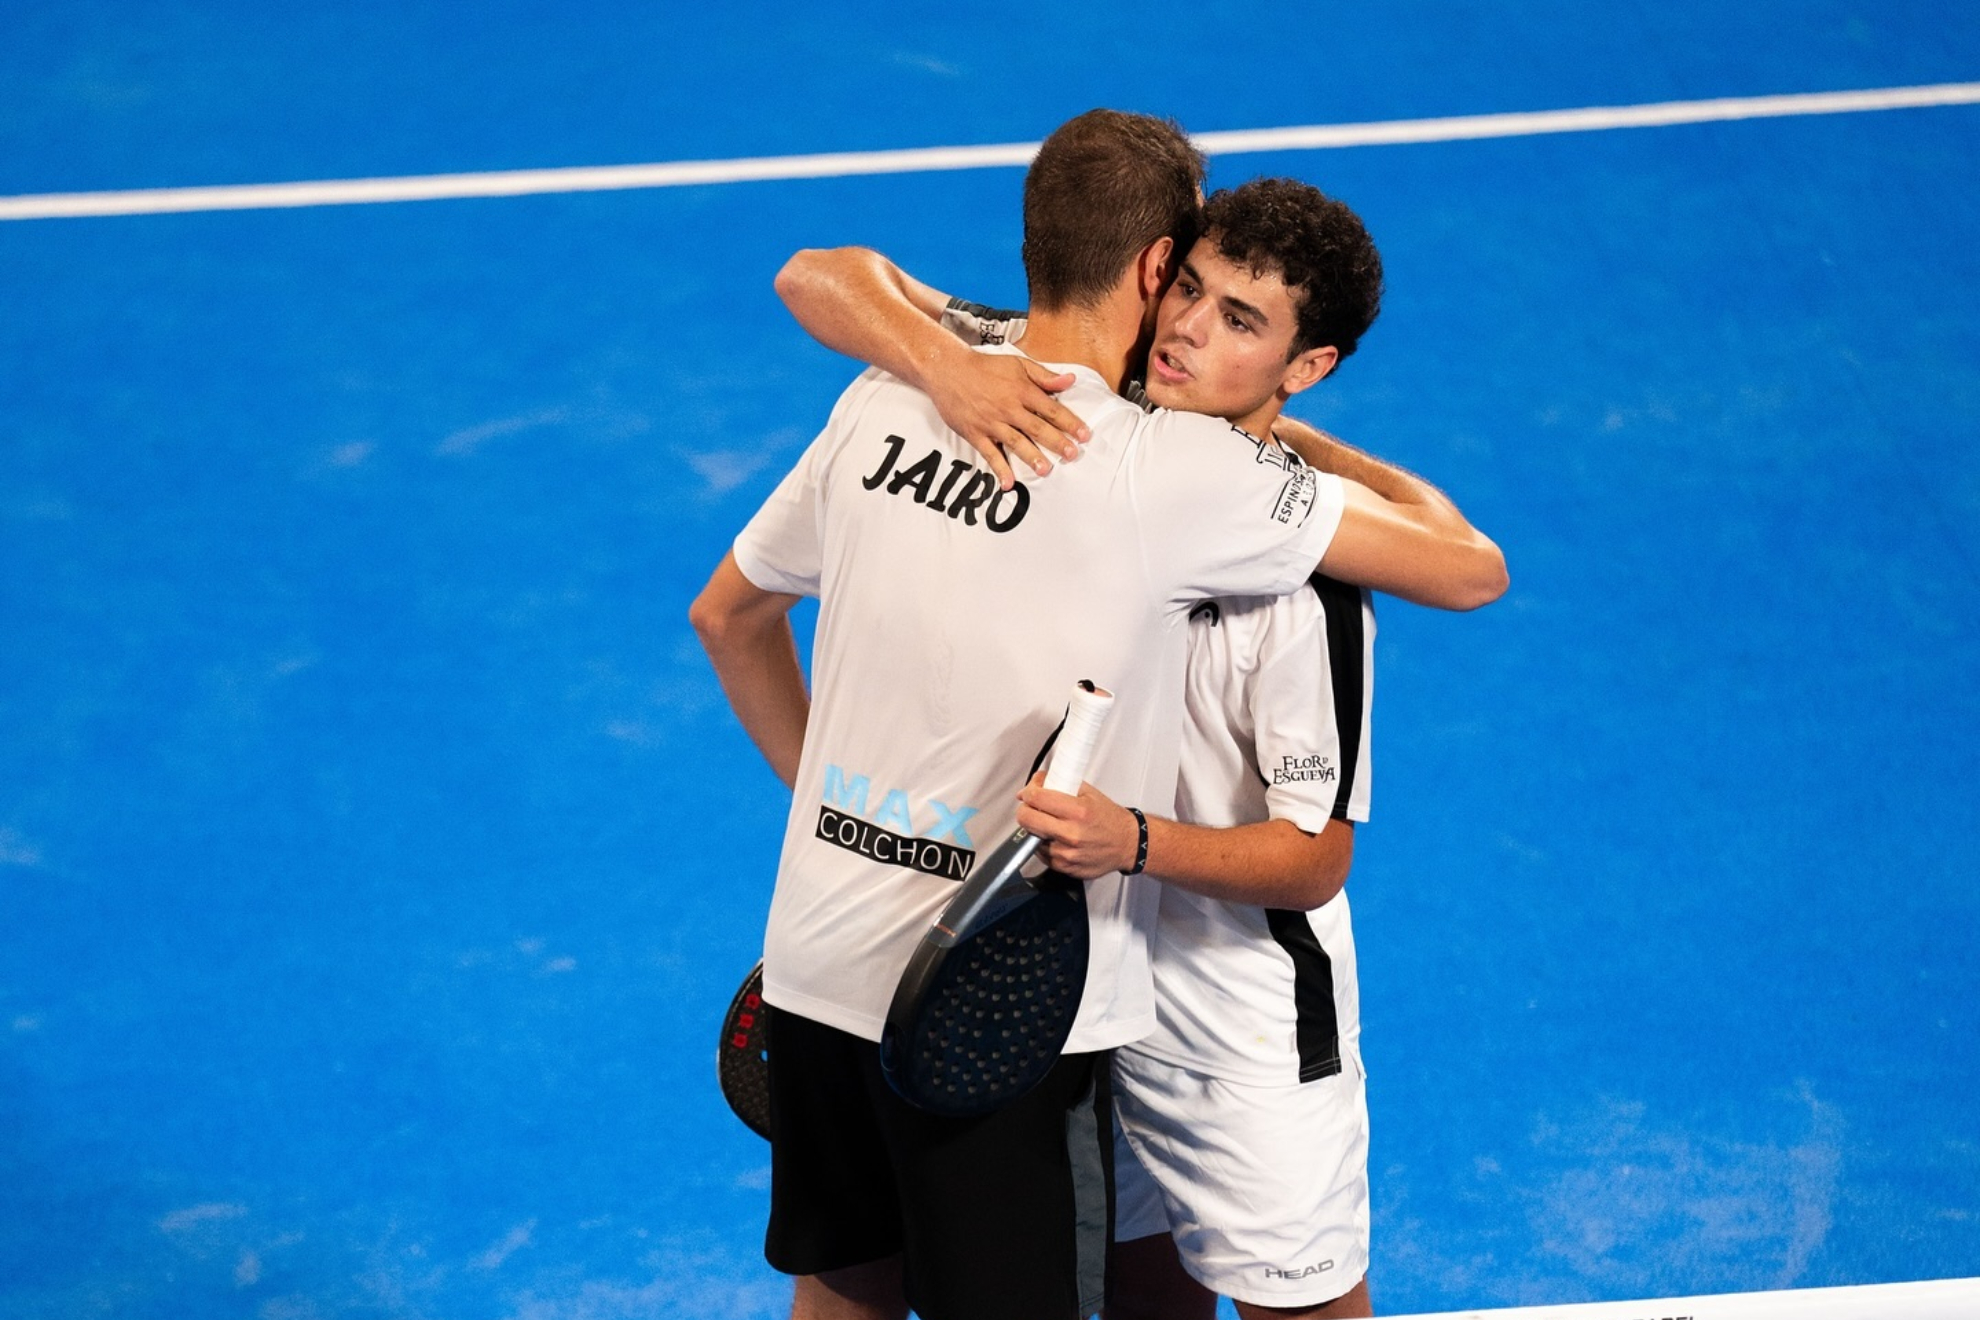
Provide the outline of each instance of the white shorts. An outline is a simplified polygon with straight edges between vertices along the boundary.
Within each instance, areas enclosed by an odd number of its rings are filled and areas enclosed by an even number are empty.
[[[1126,1046],[1114,1054],[1115,1105],[1121,1139],[1116,1142],[1116,1241],[1170,1232],[1187,1273],[1220,1295],[1262,1306],[1294,1307],[1324,1304],[1348,1292],[1367,1274],[1369,1248],[1368,1129],[1364,1076],[1358,1056],[1348,1051],[1341,1074],[1302,1084],[1264,1085],[1224,1081],[1154,1060]]]

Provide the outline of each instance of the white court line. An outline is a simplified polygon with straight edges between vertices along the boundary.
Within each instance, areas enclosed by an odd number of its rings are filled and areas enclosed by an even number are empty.
[[[0,221],[278,208],[533,195],[1028,165],[1039,144],[1029,143],[438,175],[0,197]],[[1980,83],[1970,82],[1869,90],[1691,101],[1612,107],[1202,133],[1193,138],[1211,155],[1438,142],[1764,118],[1980,104]]]
[[[1392,1320],[1971,1320],[1980,1314],[1980,1277],[1926,1282],[1720,1295],[1653,1300],[1438,1313],[1434,1315],[1398,1316]]]

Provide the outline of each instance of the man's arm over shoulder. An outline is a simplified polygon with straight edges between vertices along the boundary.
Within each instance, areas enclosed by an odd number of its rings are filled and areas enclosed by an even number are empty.
[[[690,609],[689,619],[709,657],[734,712],[770,766],[787,787],[795,782],[809,711],[809,699],[788,616],[799,597],[761,589],[744,576],[732,552],[727,553]]]
[[[1345,506],[1341,522],[1318,568],[1331,577],[1389,593],[1419,604],[1453,610],[1472,610],[1497,600],[1510,585],[1504,557],[1498,546],[1470,523],[1446,495],[1428,482],[1296,420],[1282,417],[1274,434],[1314,467],[1344,479]]]
[[[867,248],[807,249],[792,256],[776,277],[775,289],[801,327],[827,347],[887,371],[928,395],[945,422],[983,455],[1005,490],[1014,482],[1005,451],[1043,477],[1052,469],[1046,452],[1068,460],[1077,456],[1077,441],[1090,437],[1085,425],[1053,396],[1073,383],[1070,374],[1053,372],[1023,356],[978,354],[940,324],[951,301],[946,294],[913,278],[884,256]]]
[[[938,325],[950,297],[912,277],[880,253],[867,248],[803,249],[788,260],[775,279],[775,290],[799,324],[824,346],[884,369],[920,388],[929,365],[955,361],[967,349]]]

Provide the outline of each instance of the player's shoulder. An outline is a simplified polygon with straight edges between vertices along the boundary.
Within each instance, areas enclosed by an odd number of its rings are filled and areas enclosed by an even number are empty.
[[[926,411],[932,414],[932,403],[922,391],[881,367],[867,366],[843,391],[834,409],[834,415],[849,414],[873,407],[905,407],[917,412]]]
[[[1094,444],[1086,446],[1088,452],[1102,452],[1133,433],[1135,424],[1143,415],[1141,407],[1118,392],[1092,367],[1076,363],[1062,363],[1033,359],[1048,370],[1070,374],[1073,383],[1056,396],[1058,401],[1079,416],[1094,433]],[[978,344],[973,349],[980,354],[1026,357],[1020,347],[1007,344]]]
[[[1192,626],[1222,629],[1230,644],[1258,650],[1296,643],[1303,637],[1328,627],[1329,619],[1350,623],[1372,609],[1368,590],[1315,572],[1303,588],[1284,595],[1225,597],[1200,602],[1189,615]]]
[[[1300,673],[1310,670],[1310,657],[1320,653],[1334,655],[1334,665],[1351,664],[1366,655],[1366,641],[1374,632],[1371,595],[1365,588],[1315,572],[1304,587],[1282,597],[1258,600],[1241,618],[1247,630],[1240,639],[1256,651],[1261,665],[1287,664]]]
[[[846,386],[832,406],[827,421],[813,442],[814,451],[823,456],[835,455],[861,443],[863,436],[892,435],[912,440],[935,435],[946,429],[932,401],[924,393],[879,367],[868,367]]]
[[[1194,455],[1209,450],[1245,456],[1262,465],[1288,472],[1302,472],[1310,470],[1300,457],[1274,440],[1262,440],[1223,418],[1159,407],[1150,400],[1137,381],[1125,397],[1140,410],[1139,429],[1152,440],[1195,442],[1186,448],[1170,445],[1171,450],[1182,455]]]

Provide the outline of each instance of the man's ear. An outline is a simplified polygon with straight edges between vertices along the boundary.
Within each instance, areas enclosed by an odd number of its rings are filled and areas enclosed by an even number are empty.
[[[1309,350],[1297,356],[1287,365],[1280,387],[1283,394],[1289,397],[1305,390],[1326,377],[1338,365],[1339,353],[1334,346],[1329,345]]]
[[[1140,295],[1145,299],[1158,298],[1165,292],[1175,273],[1174,238],[1164,235],[1142,250],[1137,262],[1137,274]]]

